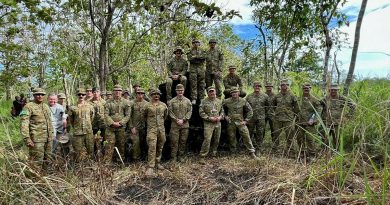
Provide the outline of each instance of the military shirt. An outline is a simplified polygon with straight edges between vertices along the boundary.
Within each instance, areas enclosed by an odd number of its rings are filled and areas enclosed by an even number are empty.
[[[234,99],[231,97],[232,98],[225,99],[223,102],[224,113],[229,117],[231,121],[236,121],[234,122],[245,120],[245,121],[249,121],[252,117],[253,116],[253,112],[252,108],[248,102],[243,98],[239,97],[238,99]]]
[[[84,102],[84,103],[73,106],[71,106],[68,112],[68,117],[69,125],[72,126],[74,135],[81,135],[88,134],[92,133],[92,120],[94,119],[95,111],[94,107],[89,103],[88,102]]]
[[[267,111],[268,111],[267,114],[267,116],[265,117],[272,119],[274,115],[274,112],[275,108],[272,104],[273,100],[276,95],[274,92],[270,92],[272,93],[265,93],[268,97],[268,101],[269,103]]]
[[[148,132],[155,130],[163,129],[163,131],[165,131],[164,124],[164,122],[168,115],[168,109],[165,103],[161,102],[157,102],[159,104],[155,105],[151,102],[147,102],[143,108],[143,117],[147,124],[147,128]]]
[[[114,122],[119,122],[122,126],[122,128],[125,128],[128,122],[131,115],[130,110],[130,101],[127,100],[123,98],[121,98],[118,100],[113,99],[106,103],[105,110],[105,121],[107,126],[111,126]]]
[[[132,100],[130,106],[130,110],[131,116],[128,123],[128,127],[131,129],[132,128],[144,128],[145,123],[142,115],[142,110],[145,105],[147,102],[146,100],[142,99],[143,100],[139,102],[135,100]]]
[[[228,75],[224,77],[223,82],[225,89],[231,89],[231,87],[234,87],[239,86],[240,89],[241,87],[242,89],[243,85],[241,78],[236,74],[232,75],[228,74]]]
[[[289,91],[288,92],[284,94],[280,93],[277,94],[273,99],[272,105],[274,106],[274,114],[275,120],[286,122],[293,121],[299,112],[299,108],[296,97]]]
[[[97,100],[91,99],[90,103],[94,106],[95,112],[95,116],[93,120],[93,127],[94,129],[103,128],[105,127],[105,121],[104,117],[105,107],[106,101],[103,99]]]
[[[192,113],[192,106],[191,101],[187,98],[183,96],[182,99],[180,99],[176,96],[168,102],[168,106],[169,114],[170,118],[174,121],[171,122],[174,122],[180,119],[184,120],[184,124],[180,127],[187,128],[189,127],[189,121],[191,117]],[[173,126],[178,125],[175,123],[173,123]]]
[[[251,106],[253,110],[253,115],[252,119],[260,120],[264,120],[265,118],[268,114],[269,99],[268,95],[267,95],[263,93],[255,94],[257,93],[251,93],[245,98]]]
[[[219,116],[223,117],[224,116],[224,112],[222,108],[222,102],[221,100],[217,98],[213,99],[213,100],[207,97],[201,101],[201,103],[199,107],[199,113],[201,118],[206,122],[210,122],[209,117],[215,117]]]
[[[343,118],[343,110],[346,105],[350,108],[344,112],[345,117],[349,116],[347,115],[352,115],[352,112],[354,112],[356,106],[351,100],[344,97],[345,96],[340,96],[336,99],[330,99],[332,98],[326,99],[326,98],[321,101],[321,103],[323,107],[322,115],[323,119],[326,119],[326,124],[329,125],[333,124],[334,125],[338,125],[342,123]]]
[[[21,120],[21,134],[23,138],[26,143],[30,141],[35,142],[47,142],[52,140],[54,136],[54,130],[52,124],[50,107],[47,104],[43,103],[38,104],[34,101],[26,104],[20,114]]]
[[[319,118],[315,116],[317,116],[321,114],[322,112],[322,108],[319,100],[315,98],[316,97],[309,95],[311,96],[307,97],[302,96],[299,103],[300,107],[299,118],[299,122],[303,123],[307,122],[312,118],[314,119],[312,120]]]
[[[224,60],[223,52],[219,50],[215,49],[209,49],[206,54],[206,71],[212,73],[222,73],[223,66]]]
[[[204,64],[206,57],[206,53],[202,50],[200,48],[196,49],[192,48],[188,54],[187,52],[187,58],[191,65],[204,65]]]
[[[188,70],[188,63],[185,59],[181,58],[177,59],[175,56],[167,65],[167,68],[168,76],[173,76],[171,75],[175,74],[182,76],[185,76]]]

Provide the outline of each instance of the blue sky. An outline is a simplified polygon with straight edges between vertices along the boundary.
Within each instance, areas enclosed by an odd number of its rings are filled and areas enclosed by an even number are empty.
[[[362,26],[361,31],[359,50],[358,57],[356,62],[355,73],[358,77],[390,77],[390,22],[390,0],[369,0],[366,9],[365,15]],[[239,11],[243,18],[235,18],[229,23],[233,24],[233,31],[243,39],[247,40],[252,39],[259,33],[254,26],[252,19],[251,20],[252,9],[249,5],[250,0],[216,0],[217,4],[218,5],[227,10],[235,9]],[[341,69],[348,70],[351,57],[353,42],[357,16],[360,9],[361,0],[349,0],[344,6],[339,8],[342,11],[347,14],[350,25],[342,27],[341,30],[347,34],[348,38],[347,44],[338,53],[338,61],[341,62]]]

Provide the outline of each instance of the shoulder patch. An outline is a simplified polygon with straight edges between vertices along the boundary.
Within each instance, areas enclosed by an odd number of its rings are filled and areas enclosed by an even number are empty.
[[[28,111],[23,109],[20,113],[19,115],[21,116],[28,115],[29,115],[29,112]]]

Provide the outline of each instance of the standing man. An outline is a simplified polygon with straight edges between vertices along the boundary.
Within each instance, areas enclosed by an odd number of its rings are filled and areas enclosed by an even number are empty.
[[[246,96],[246,92],[243,89],[243,84],[241,79],[236,73],[236,66],[232,65],[230,65],[229,68],[229,74],[224,77],[223,81],[225,89],[224,91],[225,99],[226,99],[230,97],[230,93],[233,87],[236,88],[238,85],[238,88],[240,92],[240,97],[244,97]]]
[[[134,160],[139,160],[143,154],[145,154],[147,148],[146,144],[146,140],[145,123],[142,114],[142,109],[145,105],[147,102],[144,98],[145,93],[143,89],[139,88],[136,92],[136,97],[135,99],[131,101],[130,108],[130,113],[131,115],[128,124],[128,129],[129,135],[133,145],[131,151],[131,159]]]
[[[150,93],[151,101],[145,104],[143,111],[143,117],[147,124],[147,133],[148,155],[148,167],[145,174],[149,176],[154,174],[154,168],[156,167],[161,170],[165,168],[160,164],[162,153],[163,147],[166,140],[164,122],[168,115],[168,109],[165,103],[160,101],[160,97],[161,93],[158,89],[152,89]]]
[[[256,150],[260,150],[264,137],[265,127],[265,119],[268,114],[269,99],[267,95],[263,93],[261,93],[261,83],[259,82],[254,82],[253,87],[254,88],[254,92],[250,94],[246,97],[246,99],[251,106],[253,110],[253,115],[248,124],[248,127],[249,131],[252,141],[255,146]]]
[[[89,101],[93,98],[93,94],[92,87],[88,85],[86,88],[86,96],[85,101]]]
[[[81,88],[77,90],[78,100],[77,105],[71,106],[68,112],[68,124],[73,128],[72,145],[75,152],[75,161],[79,162],[85,158],[82,152],[84,148],[86,148],[87,154],[90,159],[93,159],[93,155],[94,141],[92,126],[92,121],[95,115],[94,108],[90,103],[86,101],[86,90]]]
[[[214,80],[214,82],[218,98],[221,98],[222,92],[221,87],[222,89],[222,76],[224,63],[224,59],[223,52],[219,50],[216,48],[217,40],[215,39],[210,39],[209,42],[209,50],[207,51],[206,66],[206,74],[205,78],[206,86],[207,88],[211,86],[212,86]]]
[[[238,128],[239,133],[243,140],[244,144],[250,155],[253,159],[259,160],[255,154],[255,149],[250,138],[249,131],[247,127],[247,124],[252,117],[253,113],[252,109],[249,103],[244,99],[240,97],[240,90],[236,87],[232,87],[230,92],[231,98],[224,100],[223,105],[224,110],[226,114],[225,120],[226,119],[228,123],[227,130],[229,148],[231,152],[236,152],[237,143],[236,132]]]
[[[221,121],[224,117],[224,113],[222,107],[222,101],[216,97],[216,91],[215,87],[211,86],[207,88],[208,97],[203,100],[202,101],[199,108],[199,113],[204,122],[204,138],[201,149],[200,154],[200,162],[204,164],[204,158],[209,154],[211,145],[211,156],[215,157],[217,153],[221,132]]]
[[[303,91],[303,95],[300,100],[299,105],[300,107],[299,118],[297,129],[298,129],[297,134],[297,138],[298,146],[306,153],[315,155],[315,143],[313,135],[317,135],[317,131],[315,126],[318,122],[318,115],[322,112],[322,108],[319,100],[310,94],[311,88],[311,84],[304,84],[302,87]]]
[[[284,131],[286,136],[286,142],[287,147],[292,145],[292,140],[294,136],[295,132],[295,127],[294,123],[299,112],[299,108],[296,97],[293,93],[289,91],[289,84],[288,80],[282,80],[280,84],[281,91],[273,98],[272,105],[275,109],[275,119],[274,124],[275,128],[275,132],[273,141],[274,147],[278,147],[281,133]]]
[[[129,105],[129,101],[123,98],[122,97],[122,87],[119,85],[115,85],[113,89],[113,99],[107,102],[106,101],[105,110],[106,134],[106,139],[103,143],[105,152],[104,161],[108,164],[114,157],[114,148],[117,147],[120,156],[119,157],[123,162],[124,158],[126,140],[125,129],[131,115]]]
[[[50,107],[42,101],[44,100],[45,91],[41,88],[36,88],[32,90],[34,100],[26,104],[20,114],[21,118],[21,134],[24,140],[25,144],[29,150],[29,161],[34,169],[38,171],[47,170],[48,161],[51,157],[51,149],[53,137],[53,133],[54,133],[52,124]]]
[[[265,126],[266,126],[268,122],[270,128],[271,134],[271,138],[274,139],[275,139],[274,129],[274,125],[273,121],[274,117],[274,107],[272,106],[273,98],[275,97],[275,93],[271,90],[273,90],[273,86],[271,82],[267,82],[265,85],[266,90],[265,94],[268,96],[268,100],[269,104],[267,108],[267,114],[265,120]],[[265,129],[264,127],[264,132],[263,136],[265,136]]]
[[[338,84],[332,84],[329,90],[329,95],[321,101],[322,107],[323,105],[322,119],[325,119],[326,125],[329,131],[329,133],[324,134],[329,145],[332,145],[336,149],[338,148],[339,134],[340,127],[345,123],[345,121],[352,117],[356,107],[355,103],[351,99],[347,99],[347,98],[338,94],[340,88]]]
[[[172,98],[172,87],[173,81],[179,80],[180,84],[184,85],[184,90],[185,88],[187,83],[186,72],[187,74],[189,64],[188,63],[182,56],[183,52],[184,53],[182,48],[180,47],[176,47],[174,51],[175,57],[168,63],[167,67],[168,77],[166,80],[166,85],[167,101],[171,100]]]
[[[52,151],[54,155],[56,154],[56,150],[60,139],[64,133],[64,129],[66,126],[66,117],[64,117],[64,111],[65,113],[63,106],[57,103],[58,99],[56,94],[53,93],[48,95],[48,101],[51,113],[52,122],[54,131],[54,135]]]
[[[200,41],[196,39],[195,38],[192,42],[192,48],[188,54],[187,53],[187,57],[190,63],[190,76],[191,96],[192,104],[196,104],[197,99],[202,99],[204,98],[205,90],[205,63],[206,55],[204,51],[200,49]]]
[[[128,100],[128,101],[132,100],[130,98],[130,94],[129,90],[125,89],[123,92],[123,94],[122,94],[124,99]]]
[[[140,84],[136,83],[134,84],[133,85],[133,91],[131,97],[130,95],[130,100],[134,100],[137,96],[137,91],[138,89],[142,89]],[[144,94],[144,97],[143,98],[147,101],[148,101],[149,103],[150,99],[148,95]]]
[[[191,117],[192,113],[192,106],[191,102],[188,98],[184,97],[184,85],[178,84],[176,87],[176,94],[178,95],[168,102],[169,115],[171,119],[170,141],[171,143],[171,155],[172,161],[176,161],[177,158],[181,162],[185,153],[186,146],[189,130],[189,121]]]
[[[106,101],[101,97],[101,93],[99,88],[95,86],[92,90],[93,94],[93,97],[90,102],[93,106],[95,110],[95,116],[92,123],[93,133],[95,142],[94,145],[95,150],[95,154],[99,154],[102,151],[101,146],[103,142],[105,139],[105,127],[106,129],[105,121],[105,117],[104,115],[105,111],[105,107]]]
[[[111,100],[112,100],[113,96],[112,98],[112,92],[110,91],[106,91],[106,97],[105,101],[107,102]]]

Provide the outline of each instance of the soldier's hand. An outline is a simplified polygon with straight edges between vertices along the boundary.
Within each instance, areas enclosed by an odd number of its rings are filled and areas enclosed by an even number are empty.
[[[175,80],[177,80],[179,76],[177,74],[173,74],[175,75],[172,75],[172,79]]]
[[[31,140],[27,142],[27,146],[30,147],[34,147],[34,145],[35,147],[34,142],[32,142]]]
[[[244,120],[240,122],[240,125],[246,125],[247,123],[248,122]]]
[[[137,134],[138,131],[136,127],[135,127],[131,129],[132,134]]]
[[[181,126],[182,124],[183,126],[184,122],[182,119],[178,119],[177,122],[177,124]]]
[[[230,123],[230,119],[227,115],[225,118],[225,120],[229,123]]]

